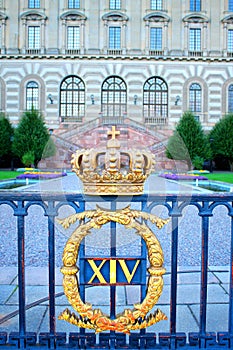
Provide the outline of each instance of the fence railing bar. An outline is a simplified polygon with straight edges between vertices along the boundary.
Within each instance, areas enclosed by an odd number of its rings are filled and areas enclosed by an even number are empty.
[[[84,273],[82,273],[84,270],[84,259],[83,259],[85,255],[85,237],[84,239],[81,243],[80,247],[79,262],[79,270],[81,273],[79,274],[80,286],[79,285],[80,291],[80,296],[84,303],[85,303],[86,300],[85,295],[84,275]],[[80,346],[81,348],[85,348],[85,339],[86,329],[84,328],[80,328]],[[85,211],[85,202],[80,202],[79,205],[79,211],[81,212]],[[84,220],[81,220],[80,222],[84,223]]]
[[[18,204],[18,208],[17,213],[14,214],[17,216],[18,242],[18,287],[19,309],[19,337],[20,335],[19,346],[23,349],[25,346],[26,324],[26,319],[25,296],[25,217],[26,213],[24,208],[24,204],[21,200]]]
[[[200,326],[199,330],[200,334],[200,347],[205,347],[205,342],[206,342],[205,338],[206,334],[206,327],[207,305],[207,293],[208,271],[208,247],[209,225],[209,216],[208,216],[203,213],[202,218],[202,234],[201,255],[201,281],[200,302]],[[204,203],[207,204],[209,203]],[[201,214],[200,212],[199,215]]]
[[[229,313],[228,326],[228,330],[230,338],[230,347],[232,347],[233,343],[233,217],[231,214],[231,246],[230,265],[230,276],[229,295]]]
[[[55,321],[55,237],[54,220],[54,216],[48,216],[48,240],[49,262],[49,297],[50,295],[49,302],[49,319],[50,331],[50,335],[54,336],[56,331],[55,326],[56,328]]]
[[[110,251],[111,257],[116,257],[116,222],[111,221],[110,224]],[[116,311],[115,313],[116,307],[116,286],[110,286],[110,318],[115,319],[116,317]],[[115,331],[110,331],[110,345],[109,343],[110,349],[115,349]],[[111,210],[114,211],[116,210],[116,202],[111,202]]]
[[[171,343],[171,347],[175,349],[175,341],[176,341],[174,337],[176,333],[176,318],[177,314],[176,309],[177,295],[177,276],[178,254],[178,216],[172,216],[172,230],[171,261],[171,284],[170,305],[170,323]]]
[[[143,264],[142,265],[142,279],[140,289],[140,294],[141,300],[145,299],[146,295],[146,291],[147,287],[146,285],[147,267],[145,263]],[[147,249],[145,241],[141,238],[141,256],[144,261],[146,261],[147,255]],[[141,329],[140,332],[141,337],[140,338],[140,344],[139,342],[140,349],[146,348],[145,347],[145,337],[146,331],[145,329]],[[146,201],[142,201],[141,206],[141,211],[146,211],[146,205],[147,205]]]

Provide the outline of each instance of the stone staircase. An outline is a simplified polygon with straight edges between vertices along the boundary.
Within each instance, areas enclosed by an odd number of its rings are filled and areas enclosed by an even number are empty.
[[[42,159],[38,166],[41,169],[63,169],[71,170],[70,162],[72,154],[78,149],[85,148],[95,148],[105,146],[108,139],[108,133],[115,121],[103,122],[101,118],[97,118],[89,122],[81,125],[73,124],[64,124],[58,129],[54,131],[52,137],[57,149],[56,155],[46,159]],[[169,170],[174,168],[174,161],[168,160],[165,154],[167,141],[171,135],[171,132],[164,130],[154,130],[132,120],[126,117],[120,124],[115,124],[117,129],[120,133],[120,135],[116,137],[120,140],[122,149],[135,148],[146,148],[155,154],[156,160],[156,171]]]

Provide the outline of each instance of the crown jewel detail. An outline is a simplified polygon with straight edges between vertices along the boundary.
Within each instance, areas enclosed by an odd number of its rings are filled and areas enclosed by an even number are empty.
[[[135,149],[123,150],[119,141],[116,136],[120,135],[120,131],[116,130],[115,126],[112,126],[112,130],[107,132],[112,138],[108,140],[106,148],[93,149],[95,148],[78,150],[72,155],[71,166],[72,164],[72,169],[81,180],[84,186],[84,193],[91,195],[139,195],[143,193],[144,185],[145,181],[152,171],[155,163],[155,156],[148,150]]]

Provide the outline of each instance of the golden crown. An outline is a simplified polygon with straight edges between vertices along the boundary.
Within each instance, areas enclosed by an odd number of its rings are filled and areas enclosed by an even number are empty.
[[[71,165],[72,163],[72,169],[82,181],[84,186],[84,193],[91,195],[139,195],[143,193],[144,185],[145,181],[152,171],[155,163],[155,157],[150,151],[138,149],[121,150],[121,143],[116,139],[116,135],[120,135],[120,131],[116,131],[115,126],[112,126],[112,130],[107,132],[111,137],[107,143],[106,148],[77,150],[72,156]]]

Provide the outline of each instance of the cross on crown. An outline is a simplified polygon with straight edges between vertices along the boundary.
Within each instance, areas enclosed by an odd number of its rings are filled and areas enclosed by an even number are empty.
[[[115,127],[116,126],[112,126],[112,130],[107,132],[108,137],[109,136],[112,136],[112,139],[116,139],[116,136],[119,135],[120,135],[120,131],[117,131]]]

